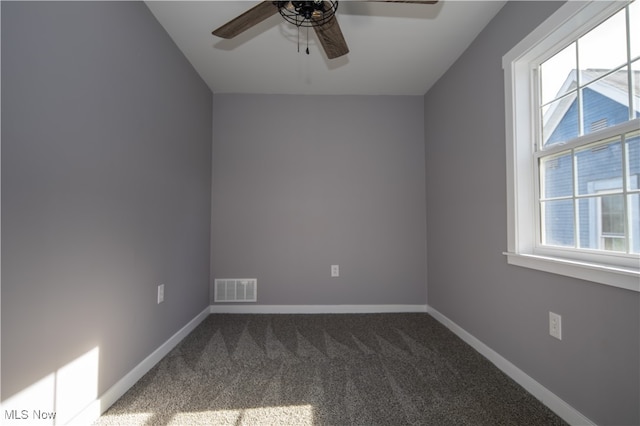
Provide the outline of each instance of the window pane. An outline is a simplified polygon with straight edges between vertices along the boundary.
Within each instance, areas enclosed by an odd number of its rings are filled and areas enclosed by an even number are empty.
[[[581,248],[595,249],[599,249],[597,221],[596,218],[598,214],[598,207],[599,197],[594,197],[592,198],[579,199],[577,203],[578,207],[578,225],[579,242],[578,246]]]
[[[543,146],[545,147],[577,137],[579,134],[577,95],[573,93],[551,103],[542,108],[542,120]]]
[[[602,233],[610,235],[624,235],[624,204],[622,195],[613,195],[611,196],[602,196],[601,201],[602,227]]]
[[[627,165],[628,174],[627,178],[628,188],[630,190],[640,189],[640,132],[636,132],[631,134],[627,134],[626,139],[627,153],[626,151],[628,167]]]
[[[543,63],[540,68],[540,80],[542,99],[542,104],[545,104],[570,91],[576,89],[575,72],[577,68],[576,61],[576,45],[573,43]]]
[[[588,146],[576,151],[577,187],[577,191],[578,195],[594,194],[598,192],[617,190],[622,189],[622,161],[621,144],[619,139],[613,139]]]
[[[603,249],[606,250],[611,251],[626,252],[625,240],[624,237],[603,237]]]
[[[631,57],[632,59],[636,57],[640,56],[640,1],[637,0],[629,5],[630,19],[630,37]]]
[[[594,82],[593,82],[582,89],[582,99],[584,122],[583,129],[585,134],[591,133],[629,120],[629,109],[628,72],[626,67]],[[600,71],[586,71],[582,74],[588,74],[597,75]]]
[[[541,184],[541,189],[542,197],[546,199],[550,198],[571,196],[573,193],[573,163],[571,152],[554,156],[544,158],[540,160]]]
[[[626,252],[624,205],[624,199],[623,195],[608,195],[606,196],[591,197],[578,200],[579,240],[579,247],[584,248]]]
[[[574,221],[573,200],[558,200],[552,201],[542,202],[542,220],[543,230],[542,234],[543,238],[543,244],[570,247],[574,247]]]
[[[627,62],[626,41],[626,21],[625,10],[623,9],[586,34],[578,40],[578,50],[580,69],[582,71],[596,70],[603,71],[611,70],[620,66]],[[596,77],[587,73],[582,73],[583,80],[580,85],[584,85]]]
[[[630,240],[630,252],[635,253],[640,253],[640,194],[633,194],[628,196],[627,201],[628,221]]]

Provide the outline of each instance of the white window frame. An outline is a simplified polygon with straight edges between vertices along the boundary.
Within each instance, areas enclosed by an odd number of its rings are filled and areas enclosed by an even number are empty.
[[[550,56],[562,48],[566,40],[582,34],[625,6],[628,2],[612,1],[576,2],[568,1],[551,16],[503,57],[505,93],[507,181],[507,210],[508,243],[506,255],[509,264],[530,268],[640,292],[640,262],[635,255],[603,254],[592,255],[584,250],[567,250],[542,247],[538,244],[538,209],[536,204],[537,170],[534,139],[536,134],[537,111],[532,102],[537,83],[535,78],[536,66],[534,62],[544,55]],[[640,127],[640,120],[636,119],[624,124],[596,132],[601,139]],[[593,137],[594,133],[585,136]]]

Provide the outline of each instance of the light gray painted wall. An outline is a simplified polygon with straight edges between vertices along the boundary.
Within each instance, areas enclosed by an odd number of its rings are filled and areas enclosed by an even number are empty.
[[[2,2],[2,400],[6,399],[94,348],[99,347],[98,396],[208,306],[212,106],[212,94],[142,2]],[[165,304],[156,305],[156,285],[165,282]]]
[[[213,271],[217,278],[258,278],[258,304],[296,305],[343,304],[425,304],[425,241],[423,98],[419,96],[319,96],[219,95],[214,96]],[[341,277],[330,279],[330,264],[339,264]]]
[[[502,253],[507,249],[506,219],[505,114],[501,56],[560,6],[556,2],[509,2],[457,62],[425,96],[425,113],[429,304],[475,336],[596,423],[604,425],[640,424],[640,376],[640,298],[638,293],[508,265]],[[558,341],[548,335],[548,311],[562,314],[563,340]]]

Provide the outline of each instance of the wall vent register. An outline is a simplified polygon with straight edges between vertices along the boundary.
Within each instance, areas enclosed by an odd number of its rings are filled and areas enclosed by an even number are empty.
[[[257,302],[257,279],[253,278],[236,279],[215,279],[214,300],[216,302]]]

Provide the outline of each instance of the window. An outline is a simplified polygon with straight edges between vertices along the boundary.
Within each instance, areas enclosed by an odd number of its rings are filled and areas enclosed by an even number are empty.
[[[640,0],[628,2],[568,2],[502,58],[505,76],[507,139],[508,233],[509,237],[507,257],[509,263],[575,277],[633,290],[640,290]]]
[[[601,217],[598,222],[599,228],[598,233],[599,235],[597,248],[607,250],[625,252],[627,238],[625,235],[625,228],[624,201],[621,196],[605,196],[600,199],[600,209],[597,215]]]

